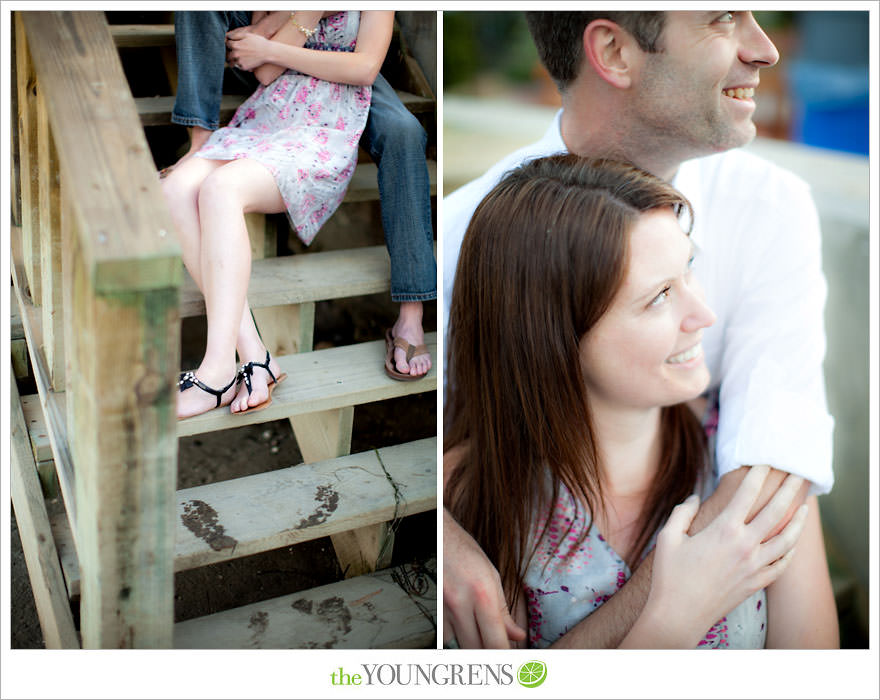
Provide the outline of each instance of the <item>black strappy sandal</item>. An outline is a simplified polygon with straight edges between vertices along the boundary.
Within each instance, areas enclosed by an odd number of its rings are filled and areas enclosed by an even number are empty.
[[[287,378],[287,374],[283,373],[276,378],[274,374],[269,367],[271,359],[268,349],[266,352],[266,358],[263,363],[257,362],[249,362],[241,365],[240,374],[243,378],[248,392],[249,397],[252,391],[251,378],[255,368],[260,368],[267,371],[272,380],[267,386],[269,394],[266,400],[256,406],[246,408],[236,413],[243,413],[256,411],[266,409],[272,402],[272,395],[276,386]]]
[[[205,392],[215,396],[217,402],[215,408],[220,407],[223,394],[242,379],[239,371],[228,384],[221,389],[215,389],[205,384],[195,376],[194,371],[187,371],[180,374],[178,385],[180,393],[194,386]]]

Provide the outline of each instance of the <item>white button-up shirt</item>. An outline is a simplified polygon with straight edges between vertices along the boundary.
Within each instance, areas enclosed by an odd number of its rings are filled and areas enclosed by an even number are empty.
[[[671,183],[691,201],[694,211],[693,241],[697,247],[695,274],[705,290],[707,301],[718,317],[716,323],[704,331],[703,348],[714,388],[720,389],[720,407],[715,459],[721,475],[744,465],[766,464],[811,480],[814,493],[827,493],[832,488],[832,419],[827,410],[822,363],[825,351],[823,312],[827,288],[821,268],[821,240],[818,215],[807,184],[793,174],[737,148],[728,152],[683,162]],[[492,167],[487,173],[443,199],[444,334],[445,338],[459,248],[474,209],[504,174],[525,161],[567,151],[560,132],[561,110],[541,141],[516,151]]]

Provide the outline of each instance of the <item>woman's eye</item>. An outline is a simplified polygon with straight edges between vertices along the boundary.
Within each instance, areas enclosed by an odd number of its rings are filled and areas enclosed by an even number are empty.
[[[727,23],[735,21],[735,11],[730,11],[724,13],[718,17],[717,21]]]
[[[687,263],[687,270],[689,271],[693,269],[695,265],[695,255],[691,255]]]
[[[658,306],[662,303],[668,298],[670,293],[671,287],[667,286],[649,303],[650,307]]]

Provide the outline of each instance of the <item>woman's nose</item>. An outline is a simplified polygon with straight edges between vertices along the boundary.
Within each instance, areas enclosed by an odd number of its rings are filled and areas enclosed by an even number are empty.
[[[690,294],[689,307],[682,321],[681,327],[683,332],[692,333],[712,325],[716,320],[715,314],[706,302],[704,293],[698,285],[692,285],[689,290]]]

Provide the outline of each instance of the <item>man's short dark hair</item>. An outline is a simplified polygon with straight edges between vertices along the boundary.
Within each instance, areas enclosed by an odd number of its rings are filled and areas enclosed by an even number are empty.
[[[626,11],[592,12],[539,11],[525,13],[527,21],[541,60],[561,91],[566,89],[577,76],[584,57],[582,39],[585,28],[595,19],[607,19],[619,25],[634,37],[643,51],[654,53],[659,51],[658,42],[664,26],[665,13],[661,11]]]

